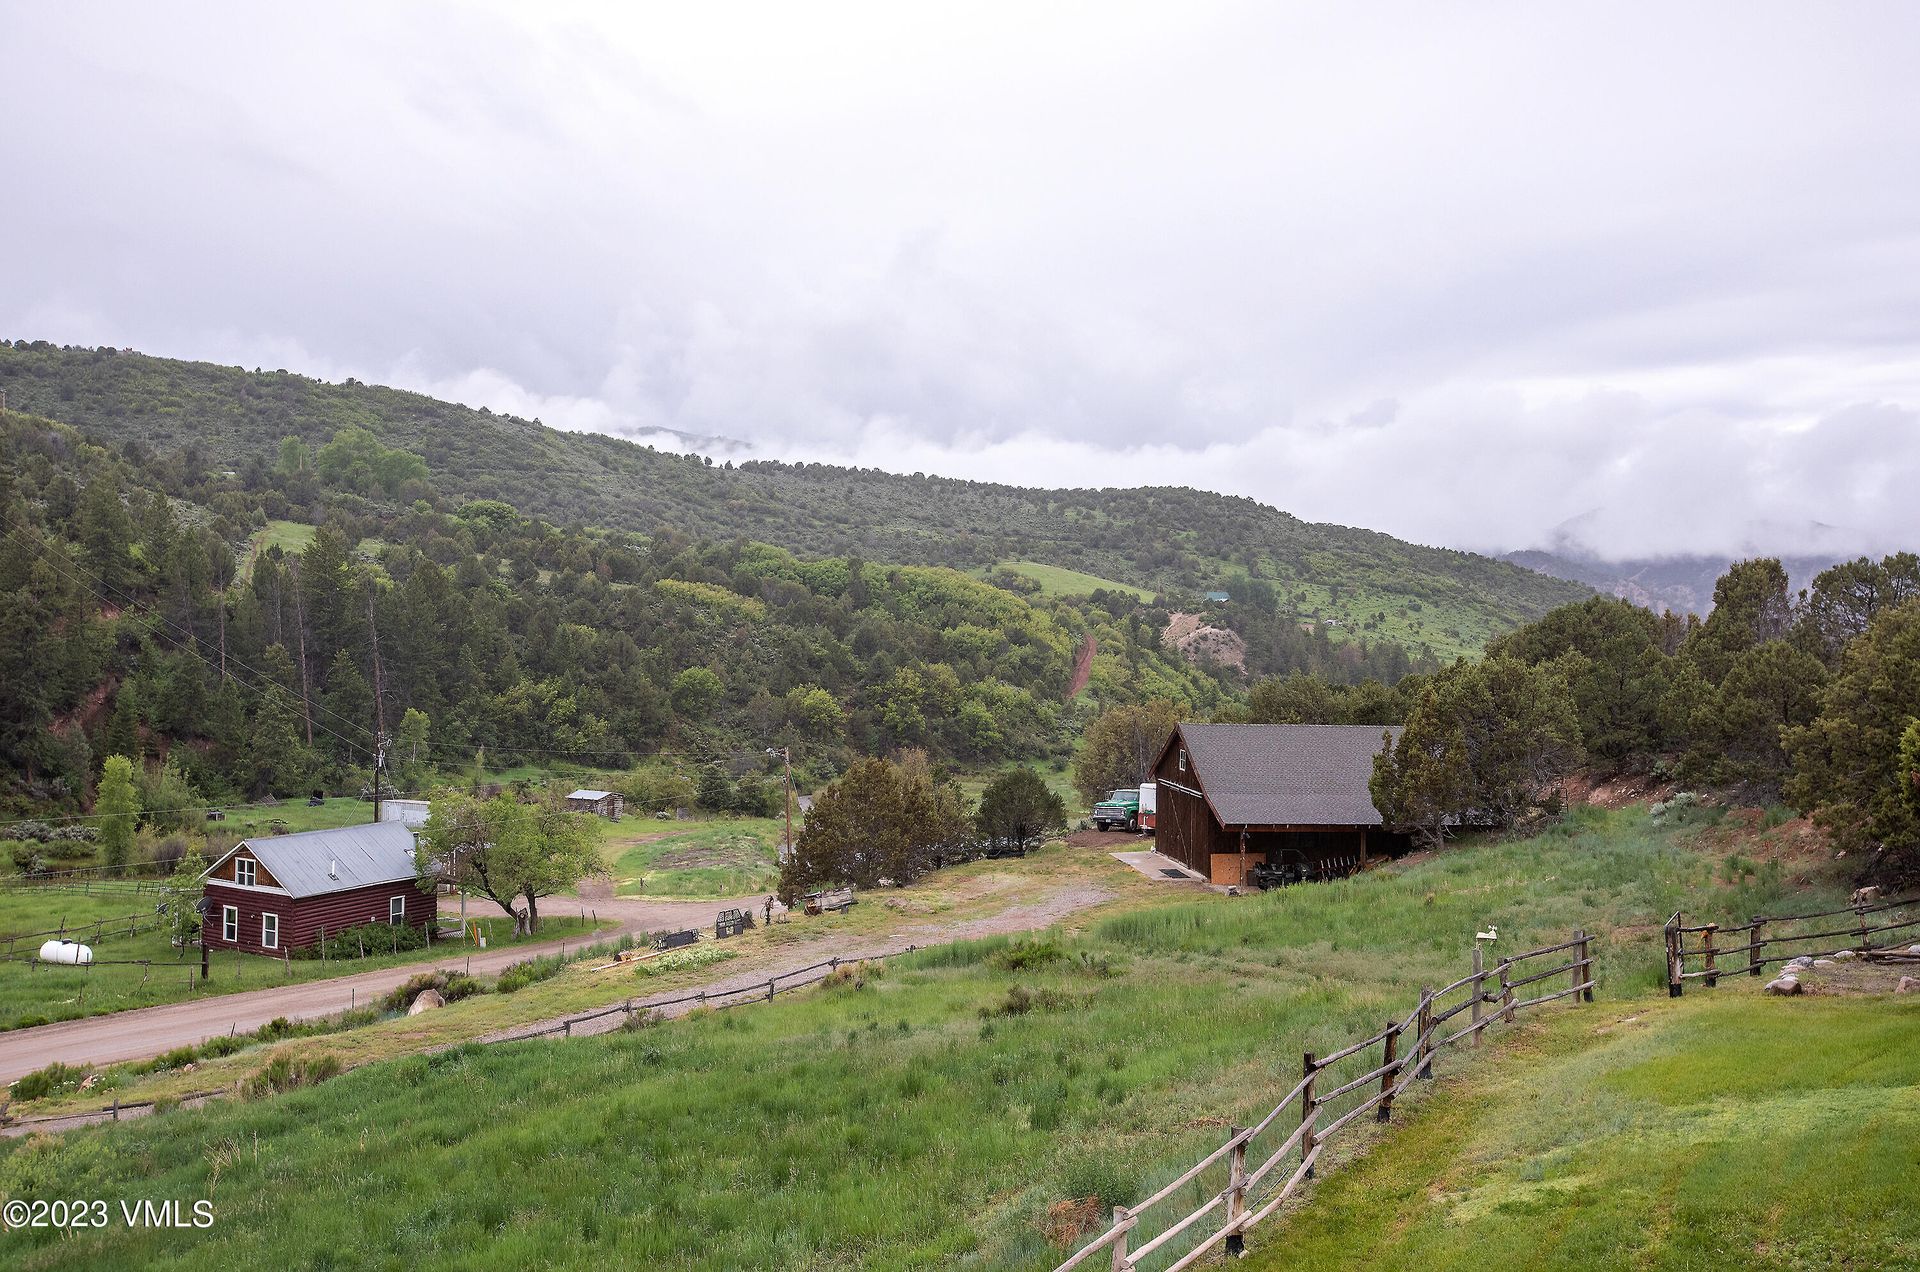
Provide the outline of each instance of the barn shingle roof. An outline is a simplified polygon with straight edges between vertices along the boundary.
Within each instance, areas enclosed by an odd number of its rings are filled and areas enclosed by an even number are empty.
[[[1398,738],[1401,726],[1181,724],[1178,736],[1187,748],[1191,768],[1223,827],[1273,825],[1328,826],[1377,826],[1383,823],[1368,791],[1374,756],[1381,751],[1383,731]]]
[[[235,846],[226,857],[245,846],[270,874],[294,899],[415,878],[414,833],[405,823],[395,821],[248,839]]]

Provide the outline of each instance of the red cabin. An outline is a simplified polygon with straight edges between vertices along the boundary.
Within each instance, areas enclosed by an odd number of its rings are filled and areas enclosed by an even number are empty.
[[[206,943],[211,949],[234,949],[275,956],[317,943],[325,934],[368,923],[401,924],[424,927],[436,919],[437,898],[416,881],[413,831],[400,821],[245,840],[233,847],[203,874],[208,908],[202,924]]]

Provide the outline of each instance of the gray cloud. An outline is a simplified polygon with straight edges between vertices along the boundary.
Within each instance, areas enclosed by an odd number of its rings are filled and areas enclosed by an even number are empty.
[[[392,382],[581,429],[730,436],[761,454],[1046,484],[1189,483],[1426,541],[1489,548],[1547,543],[1564,523],[1615,553],[1803,546],[1822,522],[1845,548],[1886,548],[1910,536],[1904,496],[1920,475],[1920,183],[1908,172],[1920,125],[1907,59],[1920,17],[1905,6],[1501,6],[1497,8],[772,6],[754,10],[388,6],[279,12],[254,6],[13,6],[0,13],[9,198],[0,204],[0,333]]]

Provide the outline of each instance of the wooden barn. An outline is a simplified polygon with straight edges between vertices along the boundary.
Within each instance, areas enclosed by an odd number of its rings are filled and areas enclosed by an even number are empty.
[[[243,840],[218,859],[203,875],[208,906],[203,925],[207,946],[274,955],[316,944],[323,934],[366,923],[427,925],[436,918],[436,898],[416,883],[413,831],[400,821]]]
[[[1253,866],[1267,862],[1301,878],[1324,878],[1352,872],[1372,857],[1398,854],[1408,847],[1407,836],[1385,829],[1368,791],[1374,757],[1383,749],[1383,731],[1398,736],[1399,726],[1184,724],[1177,726],[1152,768],[1158,796],[1157,850],[1219,884],[1243,884]]]
[[[593,813],[618,822],[623,814],[623,796],[616,792],[583,788],[573,792],[566,798],[570,810]]]

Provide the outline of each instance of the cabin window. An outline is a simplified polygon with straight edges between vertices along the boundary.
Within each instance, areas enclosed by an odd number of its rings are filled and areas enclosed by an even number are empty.
[[[242,886],[255,886],[257,881],[257,864],[253,859],[244,856],[236,858],[235,864],[235,882]]]
[[[405,923],[405,896],[395,895],[390,900],[390,923],[394,925],[401,925]]]
[[[265,912],[262,916],[262,929],[261,942],[264,949],[276,949],[279,945],[279,915]]]
[[[1179,748],[1177,758],[1178,770],[1184,774],[1188,769],[1188,754],[1186,748]]]
[[[229,943],[237,943],[239,934],[239,919],[237,907],[230,905],[222,906],[222,934],[223,940]]]

